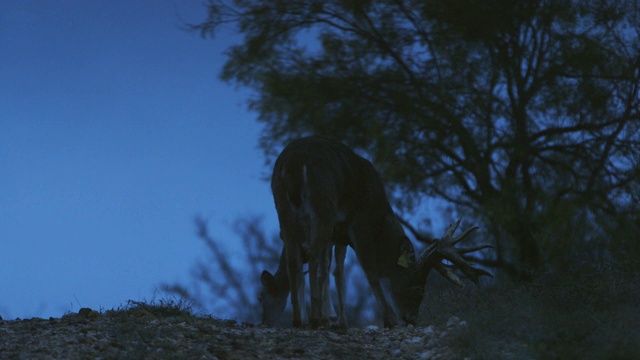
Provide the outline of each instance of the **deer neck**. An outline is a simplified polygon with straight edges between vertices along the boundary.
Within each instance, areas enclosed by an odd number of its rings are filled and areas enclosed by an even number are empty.
[[[290,290],[289,280],[288,277],[286,263],[286,252],[283,248],[283,250],[280,257],[278,269],[273,276],[277,287],[280,291],[288,293]]]

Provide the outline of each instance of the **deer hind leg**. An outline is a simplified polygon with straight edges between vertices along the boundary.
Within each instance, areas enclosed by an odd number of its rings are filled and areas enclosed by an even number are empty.
[[[311,294],[311,311],[310,322],[313,327],[320,327],[328,325],[331,307],[329,293],[329,278],[328,274],[330,270],[330,262],[327,253],[330,253],[331,247],[328,247],[328,249],[322,253],[322,256],[309,258],[309,270]]]
[[[347,328],[347,322],[345,310],[345,305],[344,301],[345,297],[344,268],[344,264],[346,255],[347,247],[340,245],[336,245],[334,250],[335,256],[335,268],[333,273],[335,281],[337,293],[338,301],[338,312],[336,326],[340,328]]]
[[[309,269],[311,296],[311,311],[310,322],[313,327],[319,327],[328,325],[329,321],[329,298],[328,294],[330,265],[332,243],[328,235],[330,233],[325,226],[314,226],[312,233],[312,249],[309,258]]]
[[[323,318],[327,316],[330,322],[336,322],[337,317],[332,301],[330,291],[330,283],[328,275],[326,280],[322,285],[322,310]],[[330,246],[327,250],[328,261],[330,266],[332,255]]]
[[[310,323],[313,328],[321,326],[321,307],[322,297],[321,292],[319,288],[319,273],[320,259],[316,256],[311,255],[309,261],[309,278],[310,288],[311,306]]]
[[[304,298],[304,284],[303,263],[300,249],[297,243],[290,241],[285,241],[286,260],[287,272],[290,287],[293,318],[292,323],[294,327],[301,327],[303,322],[303,316],[305,303]]]

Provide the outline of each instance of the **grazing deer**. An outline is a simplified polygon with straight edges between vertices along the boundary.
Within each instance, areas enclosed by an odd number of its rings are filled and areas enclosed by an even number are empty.
[[[478,276],[490,274],[484,270],[472,267],[464,258],[464,254],[486,248],[491,245],[481,245],[459,250],[454,246],[478,227],[473,227],[453,238],[460,221],[448,228],[441,240],[435,239],[432,245],[416,260],[412,243],[406,236],[387,199],[383,184],[372,164],[341,143],[322,137],[313,136],[292,141],[281,153],[275,163],[271,185],[279,221],[284,248],[278,271],[273,275],[266,271],[262,272],[263,294],[263,319],[268,323],[281,315],[289,290],[293,312],[293,327],[302,326],[304,299],[304,275],[302,269],[304,263],[309,262],[311,305],[310,324],[314,327],[326,325],[329,320],[329,277],[332,247],[336,248],[336,269],[334,273],[338,296],[338,326],[345,326],[343,262],[347,244],[353,248],[362,267],[375,297],[383,312],[383,319],[385,327],[392,327],[404,322],[415,323],[428,273],[433,268],[455,283],[462,284],[454,270],[460,269],[465,276],[477,283]],[[442,264],[443,259],[450,261],[453,265]]]

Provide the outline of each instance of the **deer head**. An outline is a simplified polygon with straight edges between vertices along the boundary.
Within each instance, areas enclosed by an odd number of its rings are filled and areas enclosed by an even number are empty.
[[[288,298],[290,289],[289,286],[288,276],[286,272],[286,257],[283,249],[280,259],[278,270],[273,274],[265,270],[262,273],[260,278],[262,285],[262,289],[260,295],[260,300],[263,310],[262,323],[274,326],[278,323],[286,306],[286,302]]]

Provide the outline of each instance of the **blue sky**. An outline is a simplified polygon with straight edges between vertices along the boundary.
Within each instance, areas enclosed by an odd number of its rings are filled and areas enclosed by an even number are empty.
[[[249,93],[237,90],[218,79],[224,51],[235,40],[224,33],[213,41],[180,30],[181,20],[195,23],[205,18],[202,0],[108,1],[0,0],[0,315],[5,319],[56,316],[85,307],[110,309],[131,300],[150,299],[159,283],[187,282],[191,266],[204,250],[194,234],[193,216],[201,215],[208,219],[212,235],[228,242],[229,249],[238,254],[238,239],[231,229],[235,218],[249,214],[264,214],[269,231],[275,231],[276,216],[268,184],[261,179],[269,172],[256,145],[260,127],[244,105]]]

